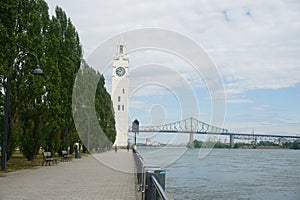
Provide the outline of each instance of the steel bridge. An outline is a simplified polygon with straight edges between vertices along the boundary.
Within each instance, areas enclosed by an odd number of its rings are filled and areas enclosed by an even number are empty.
[[[148,132],[175,133],[179,133],[190,134],[188,146],[193,147],[194,134],[211,135],[222,135],[230,137],[230,145],[233,149],[234,143],[234,139],[253,139],[256,144],[257,139],[261,139],[274,140],[278,141],[280,143],[284,141],[289,139],[294,140],[300,140],[300,136],[286,135],[278,135],[262,134],[258,134],[250,133],[252,134],[243,133],[239,133],[229,132],[228,129],[223,128],[211,125],[191,117],[180,121],[166,124],[162,125],[148,126],[139,126],[139,132]],[[133,132],[132,127],[129,127],[129,132]]]

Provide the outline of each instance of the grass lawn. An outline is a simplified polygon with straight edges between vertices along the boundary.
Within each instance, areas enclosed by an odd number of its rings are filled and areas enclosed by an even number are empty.
[[[11,172],[24,169],[32,169],[34,168],[42,165],[43,159],[42,151],[39,152],[39,153],[33,161],[28,161],[26,157],[19,151],[15,151],[12,156],[7,163],[6,171],[4,172],[0,170],[0,174],[5,174],[3,173]],[[54,154],[57,159],[58,163],[60,162],[60,158],[58,154]],[[80,154],[83,156],[87,156],[87,154],[85,153]],[[74,153],[73,155],[73,159],[74,157]],[[1,154],[0,157],[1,159]]]
[[[8,161],[7,162],[7,168],[6,172],[0,171],[0,175],[1,174],[8,172],[16,171],[22,169],[29,169],[33,168],[37,166],[41,166],[43,159],[42,153],[39,153],[33,161],[27,161],[26,157],[21,153],[19,151],[15,151],[10,160]]]

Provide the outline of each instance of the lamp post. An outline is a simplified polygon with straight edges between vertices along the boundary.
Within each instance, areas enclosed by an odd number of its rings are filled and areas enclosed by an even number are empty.
[[[88,153],[90,153],[90,119],[88,115],[88,128],[87,126],[88,130],[88,142],[87,147],[88,145],[87,149],[88,147]]]
[[[68,150],[69,144],[69,134],[68,133],[69,129],[68,124],[65,129],[66,137],[66,151],[69,152]]]
[[[89,153],[90,151],[90,119],[89,115],[86,116],[88,117],[87,124],[87,147],[86,147]],[[85,106],[87,105],[83,104],[82,103],[81,108],[85,109],[87,107]]]
[[[10,96],[10,92],[11,80],[10,75],[11,69],[9,66],[8,73],[6,79],[7,80],[5,92],[5,96],[4,115],[4,123],[3,142],[2,148],[1,163],[1,170],[4,171],[6,170],[7,151],[7,143],[9,132],[9,114]],[[33,54],[28,52],[27,53],[23,53],[18,55],[18,57],[23,56],[30,55],[36,58],[37,65],[33,72],[34,75],[42,75],[43,73],[43,72],[39,65],[39,61],[37,57]]]
[[[134,143],[136,146],[136,133],[139,133],[139,121],[136,119],[135,119],[132,124],[132,129],[135,134]]]

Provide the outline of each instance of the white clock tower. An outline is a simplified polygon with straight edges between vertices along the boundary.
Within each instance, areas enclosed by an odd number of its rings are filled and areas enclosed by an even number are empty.
[[[129,61],[128,57],[126,53],[126,45],[123,39],[118,42],[117,51],[113,61],[112,84],[112,100],[115,114],[116,126],[116,139],[114,145],[126,147],[128,143],[128,105],[129,107],[128,98],[128,89],[129,85],[128,68]]]

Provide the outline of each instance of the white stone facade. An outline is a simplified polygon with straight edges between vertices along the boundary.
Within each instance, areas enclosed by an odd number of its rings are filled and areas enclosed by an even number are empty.
[[[129,61],[128,57],[126,53],[126,48],[124,40],[120,40],[117,47],[117,52],[113,62],[112,83],[112,100],[115,114],[116,126],[116,139],[114,145],[126,147],[128,143],[128,113],[129,99],[128,94],[129,82],[128,69]]]

